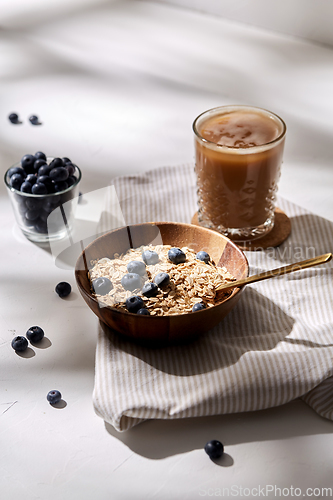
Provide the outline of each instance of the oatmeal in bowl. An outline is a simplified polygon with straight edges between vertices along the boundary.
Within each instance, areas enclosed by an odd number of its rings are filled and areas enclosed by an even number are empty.
[[[104,324],[126,337],[155,342],[167,343],[193,339],[213,328],[236,304],[243,289],[237,288],[218,292],[217,287],[222,283],[229,282],[246,277],[248,273],[247,259],[241,250],[227,238],[211,230],[188,224],[162,222],[160,223],[145,223],[120,228],[100,236],[84,249],[77,262],[75,272],[76,280],[80,293],[88,305]]]
[[[187,247],[180,248],[169,245],[150,245],[128,250],[125,254],[114,254],[112,259],[105,257],[91,262],[92,267],[89,272],[92,290],[102,306],[108,306],[131,312],[131,297],[141,297],[143,307],[149,312],[145,314],[161,316],[165,315],[186,314],[222,303],[232,290],[221,292],[217,290],[218,285],[236,280],[228,271],[226,267],[218,267],[210,258],[209,254],[203,251],[197,252]],[[106,279],[110,289],[106,294],[99,288],[100,278]],[[156,256],[156,261],[150,264],[145,262],[145,256],[148,253]],[[172,262],[172,257],[176,250],[182,258],[180,262]],[[160,281],[161,275],[167,277],[164,283]],[[207,256],[206,261],[199,258],[201,254]],[[139,272],[129,272],[134,270]]]

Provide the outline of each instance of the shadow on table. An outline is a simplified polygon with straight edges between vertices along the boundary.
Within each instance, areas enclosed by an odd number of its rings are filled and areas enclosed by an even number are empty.
[[[218,461],[217,464],[225,467],[238,464],[236,458],[228,455],[228,446],[254,442],[284,440],[300,436],[307,436],[332,433],[332,422],[319,416],[301,400],[295,400],[287,404],[274,408],[259,411],[216,416],[189,418],[173,420],[152,420],[144,422],[123,433],[119,433],[109,424],[105,422],[105,428],[110,435],[120,440],[135,453],[149,459],[160,459],[196,450],[203,450],[206,443],[212,439],[216,439],[223,442],[227,460]]]
[[[237,305],[215,328],[195,341],[181,345],[166,346],[161,348],[147,347],[132,340],[128,340],[122,337],[102,323],[101,327],[109,338],[114,348],[123,351],[162,372],[182,377],[207,373],[235,364],[244,353],[251,351],[268,351],[274,349],[278,343],[285,339],[291,332],[295,321],[272,301],[255,290],[248,287],[244,292]],[[262,319],[269,310],[269,321]],[[163,355],[160,354],[163,348]],[[197,360],[194,364],[193,359]]]

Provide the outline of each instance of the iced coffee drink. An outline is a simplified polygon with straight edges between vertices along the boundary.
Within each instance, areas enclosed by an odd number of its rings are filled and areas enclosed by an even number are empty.
[[[286,130],[284,121],[273,113],[259,108],[244,106],[225,106],[210,110],[200,115],[194,122],[197,184],[198,188],[198,218],[200,225],[216,230],[236,241],[250,241],[266,234],[274,227],[274,214],[277,185],[280,174]]]

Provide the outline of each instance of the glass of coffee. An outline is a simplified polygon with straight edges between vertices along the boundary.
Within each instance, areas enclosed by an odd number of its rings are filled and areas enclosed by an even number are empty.
[[[260,108],[238,105],[231,105],[211,109],[199,115],[193,123],[195,138],[195,144],[198,203],[198,221],[200,225],[217,231],[237,242],[246,242],[262,237],[272,230],[274,223],[275,202],[286,133],[286,126],[283,120],[274,113]]]

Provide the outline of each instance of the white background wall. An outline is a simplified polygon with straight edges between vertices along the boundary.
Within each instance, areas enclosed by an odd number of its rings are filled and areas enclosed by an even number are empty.
[[[210,14],[215,14],[227,19],[245,23],[282,33],[299,37],[306,38],[313,41],[333,46],[333,0],[149,0],[153,2],[163,3],[191,9]]]

